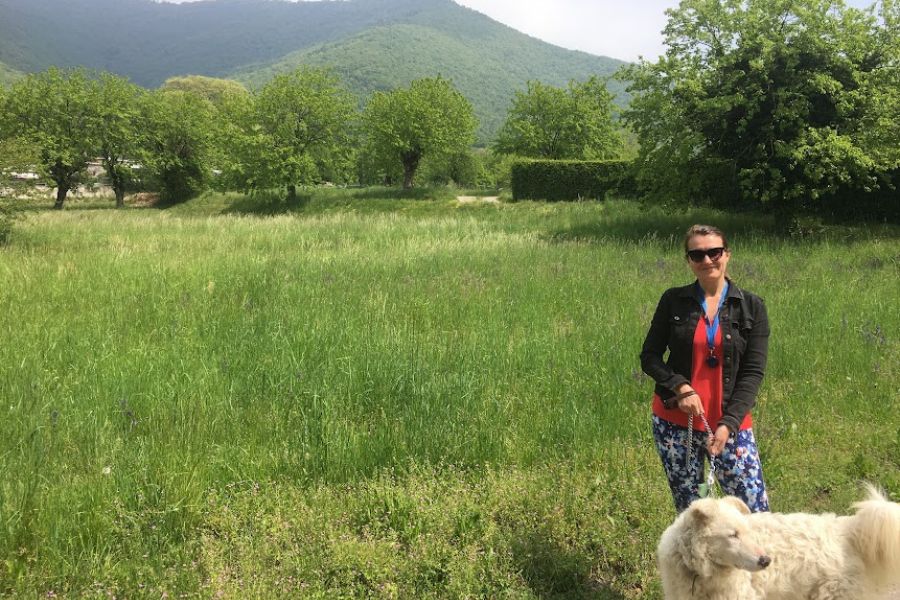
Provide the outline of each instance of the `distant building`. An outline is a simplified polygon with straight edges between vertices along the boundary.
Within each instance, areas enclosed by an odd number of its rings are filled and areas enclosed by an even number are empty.
[[[87,174],[92,178],[96,178],[101,177],[105,175],[105,169],[101,160],[95,160],[88,162],[86,169]]]
[[[12,179],[20,181],[26,181],[37,180],[41,178],[37,173],[33,172],[17,172],[13,171],[8,173]]]

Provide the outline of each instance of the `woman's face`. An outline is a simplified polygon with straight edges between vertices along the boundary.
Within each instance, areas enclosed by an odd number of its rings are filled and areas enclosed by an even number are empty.
[[[689,256],[687,261],[692,271],[699,281],[717,281],[725,277],[727,265],[730,258],[730,251],[726,249],[721,254],[717,260],[713,260],[707,255],[701,256],[699,261],[695,260],[698,253],[692,252],[696,256],[691,257],[692,251],[706,251],[724,247],[724,243],[720,235],[711,234],[709,235],[698,235],[691,237],[688,243],[688,250]]]

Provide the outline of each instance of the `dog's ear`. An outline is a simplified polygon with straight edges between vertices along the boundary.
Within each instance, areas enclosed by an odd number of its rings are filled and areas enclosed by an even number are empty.
[[[724,502],[730,504],[736,508],[742,513],[746,515],[752,514],[747,505],[741,500],[739,498],[732,496],[726,496],[721,500]]]
[[[663,561],[671,558],[678,561],[688,570],[702,577],[711,577],[711,562],[706,558],[705,546],[702,540],[703,536],[702,532],[713,520],[716,508],[714,501],[707,499],[702,499],[694,502],[677,518],[675,522],[664,534],[658,550]]]
[[[691,523],[691,527],[696,530],[707,525],[713,519],[714,510],[713,501],[708,499],[701,499],[692,502],[686,511],[686,519]]]

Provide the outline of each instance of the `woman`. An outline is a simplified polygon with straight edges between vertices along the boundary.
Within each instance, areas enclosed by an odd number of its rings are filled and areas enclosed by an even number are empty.
[[[724,492],[742,499],[753,512],[769,510],[757,446],[753,435],[750,411],[754,406],[766,365],[769,327],[765,305],[759,297],[735,285],[726,275],[731,254],[724,233],[713,226],[695,225],[687,230],[684,244],[687,263],[697,280],[692,284],[667,290],[662,296],[654,315],[640,355],[642,370],[656,381],[653,405],[653,434],[668,480],[677,511],[681,512],[700,495],[704,467],[703,458],[707,452],[714,462],[717,479]],[[695,432],[688,434],[689,421]],[[688,453],[688,442],[692,439],[692,450]],[[668,359],[663,358],[668,348]]]

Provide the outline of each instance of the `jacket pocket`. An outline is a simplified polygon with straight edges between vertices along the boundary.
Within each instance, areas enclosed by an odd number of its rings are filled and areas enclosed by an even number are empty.
[[[740,323],[734,322],[733,321],[730,333],[735,357],[741,356],[746,348],[747,344],[747,338],[749,337],[750,329],[742,327]]]
[[[689,349],[693,342],[693,330],[690,329],[690,315],[680,315],[676,314],[669,317],[669,342],[668,344],[670,349],[685,347],[685,343]]]

